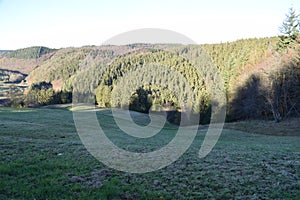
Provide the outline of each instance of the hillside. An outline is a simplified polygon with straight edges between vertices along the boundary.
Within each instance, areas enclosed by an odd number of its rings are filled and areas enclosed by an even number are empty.
[[[0,56],[1,58],[3,54],[9,51],[10,50],[0,50]]]
[[[5,52],[3,56],[9,58],[26,59],[35,59],[39,58],[44,55],[56,51],[56,49],[51,49],[46,47],[38,46],[33,46],[35,47],[30,47],[16,50],[12,51],[9,51]]]
[[[69,89],[71,88],[69,79],[72,79],[77,71],[88,68],[91,70],[105,60],[112,60],[121,56],[127,56],[125,54],[137,54],[142,49],[145,51],[151,51],[151,49],[159,49],[163,48],[168,51],[168,48],[170,50],[175,46],[169,45],[162,46],[160,45],[140,45],[131,45],[118,47],[116,46],[92,47],[72,48],[62,49],[56,52],[51,58],[39,64],[29,76],[28,79],[29,83],[38,82],[45,80],[52,82],[60,82],[59,87],[55,89]],[[275,37],[273,38],[266,38],[256,39],[240,40],[235,42],[209,45],[200,45],[199,48],[203,48],[207,51],[221,71],[225,82],[225,86],[228,90],[235,78],[241,74],[243,74],[244,69],[253,67],[272,55],[270,49],[275,46],[278,39]],[[93,74],[89,79],[94,80]]]
[[[27,76],[31,73],[33,69],[46,60],[49,59],[56,50],[55,49],[51,49],[44,47],[31,47],[12,51],[0,51],[0,87],[1,91],[0,92],[0,105],[7,105],[10,101],[12,102],[18,99],[22,99],[23,94],[28,85],[25,80]]]
[[[207,86],[208,79],[214,79],[210,64],[215,65],[221,73],[227,100],[227,120],[238,120],[264,118],[268,119],[275,114],[274,110],[284,116],[297,115],[300,101],[299,96],[299,44],[287,52],[279,53],[274,50],[279,40],[278,36],[270,38],[256,38],[218,44],[211,44],[187,46],[177,45],[166,45],[136,44],[121,46],[87,46],[79,48],[67,48],[56,50],[43,47],[33,47],[5,53],[0,58],[0,69],[13,70],[28,75],[26,79],[27,86],[44,82],[49,82],[51,87],[54,91],[48,94],[56,95],[43,102],[56,102],[58,92],[69,93],[76,91],[76,97],[84,101],[96,102],[101,107],[121,107],[127,104],[131,109],[147,113],[152,105],[159,105],[165,109],[172,109],[181,112],[183,109],[180,102],[186,102],[189,96],[192,100],[192,105],[190,109],[195,113],[202,113],[205,123],[209,122],[211,104],[210,97],[210,92]],[[198,74],[193,66],[192,61],[183,56],[188,53],[195,57],[203,56],[208,54],[212,60],[203,60],[198,64],[202,65],[203,74]],[[123,91],[116,92],[114,89],[117,84],[140,84],[139,87],[133,90],[125,87]],[[167,67],[145,71],[145,67],[152,63]],[[36,90],[34,98],[27,95],[25,102],[34,102],[41,94]],[[185,94],[187,84],[192,87],[193,96]],[[128,92],[127,103],[122,100],[124,91]],[[274,93],[274,83],[280,92],[280,94]],[[280,99],[281,104],[275,105],[275,97]],[[187,82],[177,78],[182,75]],[[179,75],[171,75],[175,69]],[[139,80],[149,80],[145,82],[141,85]],[[177,83],[171,82],[177,79]]]
[[[100,162],[88,152],[80,139],[76,130],[72,112],[66,110],[50,109],[25,109],[5,108],[0,110],[0,155],[1,199],[33,199],[56,199],[59,193],[59,199],[212,199],[299,199],[300,195],[300,167],[300,138],[295,136],[281,136],[259,135],[228,129],[224,129],[220,138],[213,150],[207,157],[199,159],[198,155],[208,128],[199,129],[191,146],[177,161],[162,169],[152,172],[138,174],[121,172]],[[166,146],[177,134],[178,127],[168,124],[154,137],[144,139],[132,137],[124,133],[117,124],[108,110],[96,111],[99,124],[111,141],[118,147],[130,152],[153,152]],[[126,125],[131,126],[129,120],[123,120]],[[300,131],[295,128],[295,133]],[[144,124],[149,123],[145,119]],[[113,158],[119,158],[118,154]]]
[[[51,57],[52,53],[56,51],[55,49],[51,49],[46,47],[27,47],[29,48],[20,49],[12,51],[6,51],[0,52],[0,69],[10,70],[13,71],[17,71],[19,72],[27,75],[38,65]]]

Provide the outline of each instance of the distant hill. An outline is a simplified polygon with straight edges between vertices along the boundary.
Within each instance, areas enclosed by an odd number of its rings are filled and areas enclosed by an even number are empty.
[[[12,51],[9,51],[4,54],[5,57],[10,58],[27,59],[36,59],[42,56],[43,55],[56,51],[56,49],[51,49],[46,47],[40,46],[33,46],[35,47],[30,47],[16,50]]]
[[[2,50],[2,53],[0,53],[0,69],[15,71],[28,75],[39,63],[43,62],[49,58],[50,58],[53,53],[58,50],[48,48],[46,47],[28,47],[30,48],[25,48],[12,51],[10,51]]]
[[[0,50],[0,58],[7,52],[10,50]]]

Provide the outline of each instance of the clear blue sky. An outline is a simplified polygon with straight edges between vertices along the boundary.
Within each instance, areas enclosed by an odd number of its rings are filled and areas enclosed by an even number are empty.
[[[214,43],[223,42],[252,37],[257,37],[274,36],[278,34],[278,28],[284,19],[288,9],[292,6],[300,13],[300,1],[292,0],[207,0],[203,1],[199,0],[151,0],[147,1],[139,0],[30,0],[0,0],[0,49],[14,49],[37,45],[41,45],[56,48],[74,46],[76,47],[86,45],[100,45],[108,39],[123,32],[141,28],[160,28],[167,29],[178,32],[185,35],[198,43]]]

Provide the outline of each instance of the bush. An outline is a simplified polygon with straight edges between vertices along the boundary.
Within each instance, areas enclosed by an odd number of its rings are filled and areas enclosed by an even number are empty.
[[[55,104],[59,104],[70,103],[72,100],[72,93],[70,92],[61,91],[57,92],[52,88],[52,84],[50,83],[45,82],[41,82],[39,83],[34,83],[30,88],[24,99],[24,102],[25,106],[30,107],[36,107],[46,105]]]

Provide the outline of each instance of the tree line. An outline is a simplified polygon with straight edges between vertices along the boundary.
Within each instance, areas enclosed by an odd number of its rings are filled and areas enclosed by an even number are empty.
[[[95,103],[102,107],[118,107],[127,106],[131,109],[142,112],[149,112],[150,109],[159,111],[163,108],[180,112],[185,109],[182,105],[188,101],[192,102],[189,109],[194,113],[204,114],[207,123],[209,119],[209,113],[211,106],[211,95],[207,83],[208,79],[214,79],[208,60],[203,59],[198,65],[202,66],[200,74],[194,67],[193,63],[182,55],[189,51],[194,53],[190,59],[206,53],[209,55],[221,74],[227,99],[227,120],[239,120],[255,118],[274,118],[276,122],[298,113],[300,84],[299,57],[300,53],[299,40],[299,17],[294,9],[290,9],[280,29],[282,34],[278,37],[241,40],[219,44],[188,46],[173,45],[165,46],[163,51],[158,45],[143,46],[138,44],[118,47],[85,47],[78,49],[73,48],[57,51],[51,59],[47,60],[34,70],[28,77],[36,83],[44,85],[42,88],[31,87],[26,95],[24,102],[28,105],[28,102],[36,101],[41,105],[60,102],[70,102],[71,95],[67,95],[68,101],[63,100],[62,94],[70,94],[76,90],[76,98]],[[57,97],[58,92],[51,87],[45,87],[43,80],[51,83],[57,80],[61,81],[61,97]],[[186,93],[191,88],[192,95]],[[130,53],[123,53],[130,50]]]

